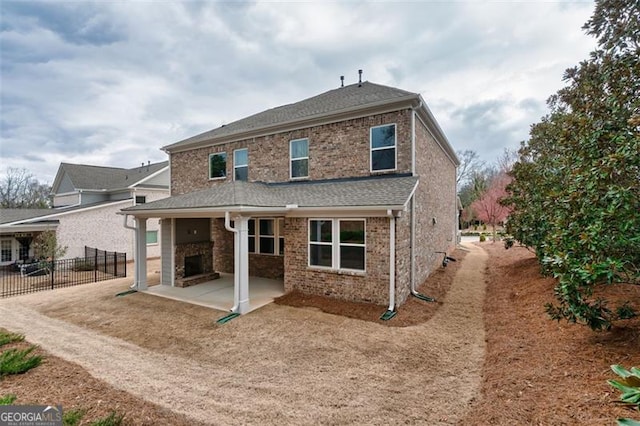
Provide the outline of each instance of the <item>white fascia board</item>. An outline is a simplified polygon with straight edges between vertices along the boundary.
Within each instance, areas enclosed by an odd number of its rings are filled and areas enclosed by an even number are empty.
[[[128,186],[127,188],[132,188],[143,183],[148,180],[153,178],[165,171],[169,169],[169,168],[168,164],[167,166],[142,179]],[[167,189],[168,187],[170,185],[167,185]]]
[[[11,226],[19,224],[26,224],[35,222],[43,220],[46,220],[75,213],[89,211],[106,207],[113,206],[119,204],[131,203],[133,201],[131,199],[127,199],[92,206],[84,208],[79,208],[71,210],[63,208],[66,211],[60,211],[53,213],[35,217],[27,219],[24,219],[4,224],[1,226]]]
[[[302,119],[298,119],[267,126],[252,130],[219,137],[207,138],[190,143],[183,146],[177,146],[173,149],[170,145],[160,148],[166,153],[171,154],[209,146],[213,146],[254,138],[285,132],[293,131],[326,124],[330,124],[348,120],[366,117],[376,114],[383,114],[411,108],[416,104],[417,95],[411,95],[400,98],[376,103],[363,107],[354,107]]]
[[[405,205],[387,205],[385,206],[356,206],[312,207],[295,208],[279,207],[228,206],[224,207],[180,209],[168,209],[124,211],[118,212],[118,214],[144,218],[175,218],[198,217],[224,217],[225,212],[250,215],[254,217],[265,216],[308,217],[321,215],[334,217],[387,216],[389,210],[398,212],[405,210]]]
[[[58,223],[49,222],[45,224],[40,223],[32,224],[20,224],[16,225],[8,226],[4,224],[0,226],[0,234],[14,233],[19,232],[30,232],[52,230],[58,228]]]

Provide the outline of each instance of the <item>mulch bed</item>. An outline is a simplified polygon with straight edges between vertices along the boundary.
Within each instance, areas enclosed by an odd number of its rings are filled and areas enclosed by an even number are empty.
[[[431,274],[424,283],[417,288],[418,293],[434,298],[437,302],[427,302],[411,296],[397,310],[396,316],[387,321],[380,320],[380,316],[387,310],[388,306],[376,305],[375,304],[350,302],[324,296],[310,295],[297,291],[293,291],[274,300],[276,304],[298,307],[318,309],[326,313],[338,315],[361,320],[375,322],[392,327],[405,327],[420,324],[429,320],[437,311],[450,288],[454,277],[462,262],[467,252],[463,249],[457,249],[449,255],[456,259],[456,262],[450,262],[446,268],[440,267]]]
[[[124,391],[119,390],[92,376],[82,367],[52,355],[39,348],[32,353],[44,356],[42,364],[22,374],[0,378],[0,397],[11,393],[17,396],[14,405],[62,405],[64,412],[76,409],[86,410],[81,423],[85,425],[114,413],[124,414],[123,425],[169,425],[181,426],[198,425],[198,422],[159,406],[145,401]],[[24,349],[30,345],[26,342],[7,344],[0,348],[0,352],[10,348]]]
[[[482,425],[496,424],[503,425],[521,424],[542,425],[614,425],[616,417],[627,417],[640,420],[640,413],[617,404],[619,393],[605,382],[616,377],[610,369],[610,364],[621,364],[627,368],[640,365],[640,319],[621,322],[607,332],[595,332],[582,325],[552,321],[545,312],[544,304],[555,301],[553,293],[555,279],[540,277],[538,262],[532,253],[519,246],[506,251],[500,242],[479,244],[490,254],[487,270],[487,290],[485,306],[485,321],[487,333],[487,350],[483,375],[482,390],[479,401],[461,424]],[[640,286],[618,285],[606,289],[606,297],[610,300],[630,300],[636,307],[640,306]]]

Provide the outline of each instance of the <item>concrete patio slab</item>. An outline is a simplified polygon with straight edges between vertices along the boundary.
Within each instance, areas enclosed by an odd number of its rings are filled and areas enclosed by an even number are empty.
[[[234,302],[234,274],[221,273],[219,279],[209,281],[185,288],[176,287],[165,285],[157,285],[149,287],[144,293],[193,304],[225,311],[230,311]],[[251,276],[249,280],[249,286],[250,312],[270,303],[276,298],[284,294],[284,281]]]

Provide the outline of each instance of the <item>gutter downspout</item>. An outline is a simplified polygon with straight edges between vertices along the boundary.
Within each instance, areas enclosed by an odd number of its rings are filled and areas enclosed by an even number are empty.
[[[238,238],[235,238],[239,232],[236,228],[231,227],[230,220],[230,212],[225,210],[225,228],[229,231],[234,233],[234,261],[236,261],[239,257],[239,245],[235,242]],[[239,294],[239,285],[235,282],[234,289],[234,304],[232,308],[231,307],[231,312],[237,312],[238,308]],[[237,274],[234,274],[234,280],[238,280]]]
[[[129,229],[134,231],[134,247],[133,251],[134,255],[134,262],[136,261],[135,257],[136,253],[135,244],[135,233],[137,232],[137,228],[136,225],[132,226],[128,224],[128,219],[129,215],[125,213],[124,218],[124,224],[123,224],[126,229]],[[137,282],[138,284],[137,276],[136,278],[137,273],[137,269],[138,268],[134,267],[134,282],[130,287],[130,289],[137,289],[138,287]]]
[[[390,251],[389,256],[389,305],[387,311],[379,318],[382,320],[389,320],[395,316],[397,312],[395,310],[395,223],[396,225],[395,217],[392,210],[388,210],[387,213],[390,219],[390,228],[389,247]]]

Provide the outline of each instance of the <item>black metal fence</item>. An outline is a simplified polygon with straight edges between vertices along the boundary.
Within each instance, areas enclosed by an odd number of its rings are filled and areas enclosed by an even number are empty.
[[[108,252],[85,246],[85,257],[81,258],[47,261],[35,261],[28,263],[10,265],[0,268],[0,298],[53,289],[101,281],[126,276],[126,253]]]

